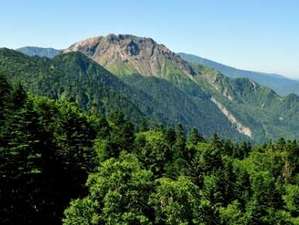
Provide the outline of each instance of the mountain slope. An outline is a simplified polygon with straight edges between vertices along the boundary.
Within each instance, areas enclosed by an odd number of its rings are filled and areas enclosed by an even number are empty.
[[[207,94],[204,98],[189,95],[183,90],[172,84],[168,81],[154,77],[144,77],[139,75],[123,76],[123,80],[132,87],[142,91],[153,97],[158,103],[167,107],[166,114],[163,115],[167,117],[171,115],[177,118],[176,123],[181,123],[185,127],[196,127],[202,134],[210,136],[215,133],[217,133],[224,137],[230,137],[234,139],[240,139],[244,140],[245,135],[237,130],[215,105],[214,103],[210,101],[210,98]],[[178,114],[179,111],[182,114]]]
[[[141,120],[144,115],[134,102],[148,102],[148,104],[144,104],[143,112],[151,111],[147,105],[152,105],[151,99],[141,93],[134,91],[106,70],[92,61],[82,54],[78,53],[73,53],[57,56],[52,60],[45,58],[29,57],[15,51],[7,49],[0,49],[0,72],[8,77],[11,82],[16,83],[21,82],[27,90],[35,94],[48,96],[56,99],[63,98],[77,102],[83,109],[90,109],[106,113],[116,110],[121,110],[125,112],[127,116],[136,121]]]
[[[262,86],[257,83],[246,78],[241,78],[231,79],[214,70],[205,68],[200,74],[195,77],[196,82],[203,87],[213,96],[213,100],[223,112],[228,111],[243,124],[243,129],[250,128],[253,134],[255,140],[260,142],[264,139],[276,139],[280,137],[293,138],[298,138],[299,120],[298,111],[299,102],[297,101],[298,97],[294,94],[289,95],[286,97],[281,97],[271,89]],[[289,102],[290,108],[286,107],[287,102]]]
[[[33,47],[29,46],[31,47],[24,47],[16,49],[16,51],[18,51],[26,55],[31,56],[37,56],[42,57],[53,58],[62,52],[60,51],[62,50],[58,50],[53,48],[49,48]]]
[[[107,113],[117,110],[123,111],[132,121],[140,122],[145,116],[155,121],[168,125],[173,125],[177,123],[182,123],[186,128],[197,127],[203,135],[211,135],[216,132],[223,136],[230,137],[242,137],[231,125],[218,109],[209,101],[209,105],[206,105],[215,109],[218,113],[206,113],[206,108],[193,98],[187,95],[169,82],[160,80],[157,77],[155,81],[151,79],[147,80],[147,88],[144,83],[146,80],[142,80],[142,88],[137,84],[138,78],[128,81],[129,85],[123,82],[99,65],[79,52],[72,52],[59,55],[52,59],[33,57],[29,57],[15,51],[6,49],[0,49],[0,72],[9,75],[9,80],[15,83],[20,82],[24,85],[26,89],[36,94],[49,96],[55,98],[63,98],[70,99],[77,102],[82,108],[87,109],[95,110]]]
[[[194,80],[195,72],[191,66],[179,56],[171,51],[163,45],[157,43],[150,38],[144,38],[131,35],[112,35],[91,38],[75,43],[68,48],[63,52],[81,52],[103,66],[111,72],[115,74],[129,85],[133,87],[142,90],[162,104],[167,105],[168,110],[168,114],[177,113],[170,110],[175,104],[179,111],[189,110],[187,113],[183,113],[183,117],[178,117],[177,122],[183,122],[183,124],[192,124],[205,134],[207,133],[211,134],[215,132],[228,136],[238,133],[243,137],[245,133],[239,133],[235,127],[211,100],[209,94],[201,89]],[[174,96],[180,96],[183,98],[177,98]]]
[[[247,78],[257,82],[261,85],[271,88],[279,94],[283,95],[287,95],[292,93],[299,94],[299,81],[289,79],[281,75],[264,73],[237,69],[232,67],[221,64],[214,61],[190,54],[182,53],[178,53],[183,59],[193,64],[200,64],[216,70],[229,77],[234,78]]]
[[[215,121],[219,126],[220,130],[228,121],[233,129],[238,131],[238,133],[258,141],[280,137],[295,138],[299,136],[299,119],[294,110],[299,103],[293,102],[293,110],[287,110],[284,113],[288,114],[292,121],[281,120],[279,115],[284,109],[283,104],[288,97],[284,98],[276,94],[273,90],[264,87],[246,78],[238,79],[231,79],[226,77],[222,74],[203,65],[189,63],[176,54],[172,52],[163,45],[159,44],[148,38],[143,38],[130,35],[109,35],[105,37],[98,37],[85,40],[76,43],[65,50],[65,52],[76,51],[80,51],[118,76],[131,86],[137,88],[156,98],[160,98],[165,102],[175,102],[177,98],[170,98],[179,92],[177,89],[186,96],[186,99],[191,99],[194,103],[192,109],[200,107],[202,114],[209,116],[209,123],[215,126]],[[162,92],[167,88],[160,88],[164,81],[175,86],[176,91],[172,92],[167,97],[168,91]],[[183,108],[184,104],[182,102],[178,102]],[[153,78],[160,79],[158,83]]]

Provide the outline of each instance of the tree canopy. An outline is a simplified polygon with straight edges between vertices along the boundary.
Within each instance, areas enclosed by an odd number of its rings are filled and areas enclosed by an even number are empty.
[[[38,97],[24,91],[21,85],[10,85],[2,75],[0,77],[0,224],[7,225],[39,224],[52,225],[87,225],[120,224],[133,225],[137,224],[168,225],[176,224],[193,225],[250,225],[299,224],[299,144],[295,141],[280,139],[278,141],[257,145],[245,142],[236,143],[229,140],[223,140],[216,135],[210,138],[203,138],[195,128],[187,132],[179,124],[174,128],[166,128],[162,126],[139,126],[130,122],[122,112],[115,112],[106,117],[104,114],[82,111],[76,104],[61,100],[53,100],[43,97]]]

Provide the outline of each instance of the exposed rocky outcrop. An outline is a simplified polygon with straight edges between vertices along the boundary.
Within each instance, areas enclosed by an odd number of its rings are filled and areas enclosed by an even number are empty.
[[[212,96],[211,100],[221,111],[228,119],[232,124],[233,125],[235,126],[239,133],[243,134],[251,138],[252,138],[252,132],[250,128],[244,125],[239,121],[238,120],[230,111],[213,97]]]
[[[79,51],[91,58],[98,63],[111,70],[116,73],[138,73],[142,75],[152,75],[154,76],[165,75],[165,71],[170,69],[173,71],[177,70],[182,72],[189,76],[194,74],[194,72],[189,64],[176,54],[163,45],[156,43],[153,39],[149,38],[139,37],[131,35],[120,35],[110,34],[110,35],[91,38],[78,42],[72,45],[63,52]]]

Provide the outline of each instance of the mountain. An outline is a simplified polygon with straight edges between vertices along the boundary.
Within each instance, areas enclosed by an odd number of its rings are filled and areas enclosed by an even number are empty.
[[[132,87],[139,89],[161,102],[182,105],[181,109],[185,109],[184,101],[179,101],[174,97],[176,93],[181,93],[185,99],[191,99],[194,104],[189,106],[193,113],[196,108],[199,108],[201,112],[200,117],[195,114],[191,123],[195,124],[197,120],[209,121],[205,127],[214,126],[217,122],[220,131],[229,122],[231,127],[240,134],[254,140],[261,141],[267,139],[277,138],[281,136],[289,138],[295,138],[299,136],[299,117],[295,112],[298,110],[299,104],[293,96],[281,97],[274,91],[246,78],[242,78],[232,79],[225,76],[221,73],[201,64],[196,64],[188,62],[179,55],[174,53],[163,45],[157,43],[150,38],[137,37],[132,35],[112,35],[91,38],[77,42],[69,47],[63,52],[81,52],[98,63],[117,76]],[[292,103],[290,108],[287,107],[289,99]],[[167,89],[162,85],[167,84]],[[222,131],[227,134],[232,132]],[[203,119],[202,115],[205,115],[205,119]]]
[[[133,121],[137,123],[147,118],[154,122],[169,125],[180,123],[187,129],[195,127],[206,137],[216,133],[223,137],[260,142],[281,137],[294,138],[299,137],[299,105],[298,96],[293,94],[283,97],[271,89],[263,86],[252,80],[245,78],[230,78],[215,70],[201,64],[191,63],[162,44],[156,43],[153,39],[128,35],[111,35],[91,38],[75,43],[53,58],[41,57],[30,57],[19,52],[7,49],[0,49],[0,72],[6,75],[12,83],[22,83],[27,91],[37,95],[43,95],[58,99],[65,99],[77,102],[84,110],[102,112],[108,114],[116,110],[122,111]]]
[[[191,97],[170,82],[153,77],[146,77],[146,79],[137,75],[130,77],[135,79],[128,81],[132,85],[129,85],[115,76],[95,62],[79,52],[71,52],[59,55],[52,59],[35,57],[30,57],[18,52],[7,49],[0,49],[0,73],[5,74],[12,83],[22,83],[26,89],[34,94],[39,95],[48,96],[57,99],[65,99],[74,101],[80,105],[83,109],[102,112],[108,114],[116,110],[122,111],[132,120],[139,123],[146,117],[156,123],[157,122],[168,125],[173,125],[177,123],[182,123],[185,128],[197,127],[203,135],[209,136],[216,132],[223,136],[234,138],[246,138],[237,131],[215,105],[209,101],[204,106],[201,101]],[[210,109],[211,113],[206,113],[206,109]]]
[[[171,67],[175,71],[179,70],[186,74],[192,74],[193,72],[191,66],[163,45],[159,45],[152,38],[144,38],[131,35],[121,35],[109,34],[111,35],[92,38],[73,44],[63,52],[75,51],[79,51],[87,55],[100,64],[108,68],[118,74],[126,74],[137,73],[145,75],[165,76],[174,71],[168,71],[168,67]]]
[[[76,52],[81,52],[98,63],[117,76],[132,87],[143,91],[162,104],[167,106],[166,117],[170,114],[177,112],[171,110],[175,105],[179,112],[187,110],[184,116],[177,116],[176,122],[184,124],[192,124],[191,126],[197,127],[203,134],[218,132],[222,135],[230,135],[237,132],[242,136],[248,136],[239,132],[229,120],[221,111],[210,99],[210,94],[202,89],[193,79],[196,74],[191,65],[176,54],[163,45],[156,43],[153,39],[128,35],[121,35],[109,34],[111,35],[91,38],[78,42],[65,49],[63,53]]]
[[[29,56],[37,56],[42,57],[53,58],[62,52],[61,51],[53,48],[49,48],[33,47],[23,47],[21,48],[15,49],[18,51]]]
[[[272,89],[281,95],[285,96],[292,93],[299,94],[299,81],[289,79],[281,75],[275,74],[256,72],[244,70],[237,69],[229,66],[218,63],[214,61],[197,56],[190,54],[182,53],[178,53],[182,58],[192,64],[200,64],[216,70],[229,77],[234,78],[248,78],[264,86],[268,87]]]

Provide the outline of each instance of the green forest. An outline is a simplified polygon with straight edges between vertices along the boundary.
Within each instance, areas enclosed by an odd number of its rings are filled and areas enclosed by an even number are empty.
[[[120,110],[107,114],[83,110],[74,102],[62,99],[56,100],[31,94],[18,83],[11,83],[1,74],[0,81],[0,225],[101,225],[108,224],[135,225],[141,224],[162,225],[196,225],[286,225],[299,224],[299,144],[294,140],[281,139],[260,145],[247,142],[236,142],[222,139],[216,134],[209,138],[203,136],[195,129],[186,130],[179,124],[171,128],[145,121],[132,123]]]

